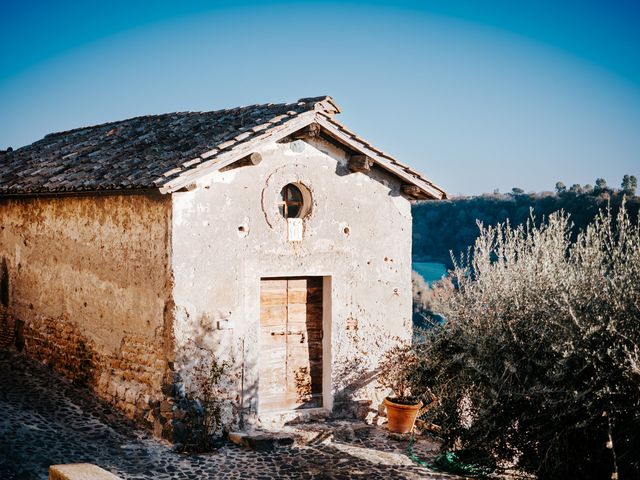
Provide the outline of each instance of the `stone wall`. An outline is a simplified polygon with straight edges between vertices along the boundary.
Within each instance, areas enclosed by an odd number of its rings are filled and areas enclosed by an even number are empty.
[[[52,368],[78,385],[93,386],[97,384],[97,375],[107,362],[99,353],[94,342],[80,332],[76,326],[61,319],[53,319],[40,316],[37,320],[26,323],[22,335],[26,343],[26,351],[30,356],[39,360]]]
[[[90,386],[101,397],[118,407],[130,417],[153,424],[157,434],[170,435],[170,426],[157,409],[164,397],[163,385],[173,381],[169,367],[173,356],[171,321],[172,306],[169,244],[171,201],[168,197],[140,195],[84,195],[4,199],[0,200],[0,258],[7,264],[8,284],[8,304],[5,310],[18,334],[15,343],[29,355],[41,360],[76,383]]]

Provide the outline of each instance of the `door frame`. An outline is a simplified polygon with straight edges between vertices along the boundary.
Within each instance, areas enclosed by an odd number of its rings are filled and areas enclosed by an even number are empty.
[[[258,316],[256,324],[256,336],[260,339],[260,312],[261,308],[260,297],[260,283],[262,279],[281,278],[321,277],[323,290],[322,307],[322,329],[323,333],[322,346],[322,407],[309,408],[296,410],[271,411],[261,412],[259,405],[260,390],[257,388],[256,409],[258,416],[266,416],[287,413],[303,413],[331,412],[333,407],[332,370],[333,372],[332,351],[333,322],[332,309],[333,287],[332,275],[328,274],[302,273],[277,273],[269,272],[269,274],[262,275],[257,278],[257,288]],[[260,342],[255,345],[258,350],[256,371],[260,372],[261,353],[260,348]]]

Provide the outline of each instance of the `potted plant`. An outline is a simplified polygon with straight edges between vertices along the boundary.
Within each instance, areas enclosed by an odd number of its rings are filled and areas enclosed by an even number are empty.
[[[378,379],[380,385],[391,390],[392,394],[386,397],[383,403],[387,412],[388,430],[395,433],[407,433],[412,430],[422,404],[416,390],[415,379],[415,370],[418,366],[418,357],[411,345],[401,345],[393,348],[385,354],[380,365]]]

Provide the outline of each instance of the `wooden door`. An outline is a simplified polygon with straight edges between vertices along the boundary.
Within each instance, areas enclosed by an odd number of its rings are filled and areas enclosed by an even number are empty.
[[[260,359],[259,384],[259,408],[261,412],[270,411],[284,411],[322,406],[322,319],[323,315],[322,296],[322,277],[261,278]]]

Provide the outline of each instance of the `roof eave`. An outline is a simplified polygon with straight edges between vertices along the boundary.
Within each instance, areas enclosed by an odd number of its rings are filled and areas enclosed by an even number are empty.
[[[9,192],[0,192],[0,199],[7,198],[22,198],[45,197],[101,196],[120,195],[162,195],[163,193],[159,188],[151,187],[146,187],[142,188],[106,188],[66,190],[48,190],[17,192],[7,191]]]
[[[397,177],[408,184],[418,187],[424,195],[424,198],[414,198],[418,200],[433,199],[446,199],[447,195],[445,190],[429,181],[422,175],[397,161],[392,157],[380,151],[367,142],[351,133],[350,131],[333,119],[322,115],[317,115],[317,121],[321,126],[331,137],[352,149],[371,158],[375,164]]]

